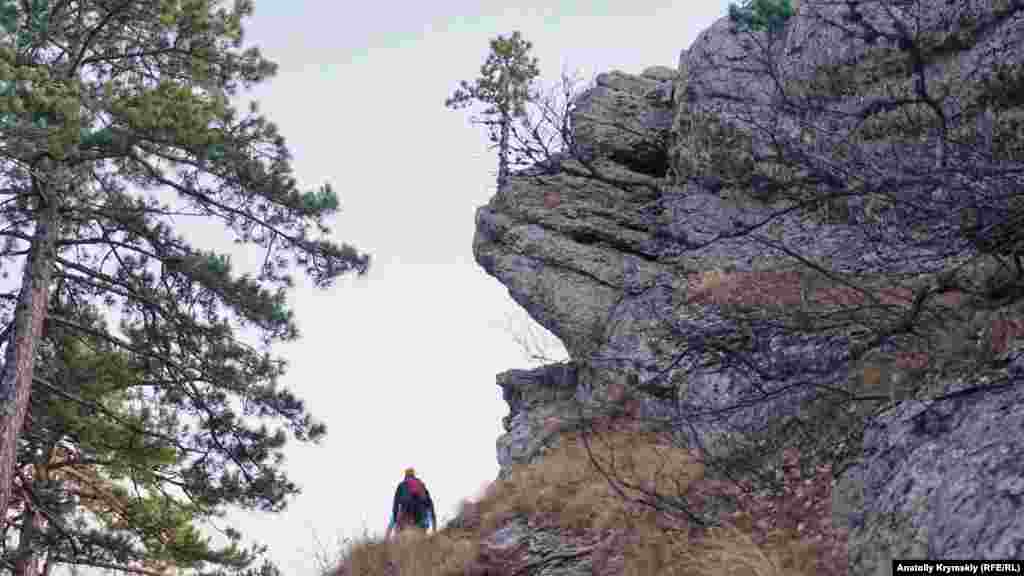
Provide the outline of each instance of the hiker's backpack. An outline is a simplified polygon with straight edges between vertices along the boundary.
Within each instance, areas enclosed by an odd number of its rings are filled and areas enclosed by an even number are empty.
[[[419,524],[423,522],[429,508],[429,502],[426,489],[422,481],[415,477],[408,477],[403,482],[404,488],[400,502],[403,513],[410,516]]]

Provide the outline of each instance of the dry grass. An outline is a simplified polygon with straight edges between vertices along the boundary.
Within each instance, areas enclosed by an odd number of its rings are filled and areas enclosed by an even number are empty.
[[[784,576],[846,574],[845,537],[830,526],[830,476],[825,468],[813,479],[800,478],[797,466],[785,465],[786,493],[773,498],[743,495],[738,488],[704,479],[704,467],[689,453],[661,442],[655,436],[636,432],[614,432],[591,437],[591,447],[599,462],[633,485],[671,496],[684,493],[693,507],[699,507],[701,499],[714,494],[737,494],[741,507],[724,527],[700,531],[679,518],[655,511],[648,506],[628,501],[642,495],[638,490],[628,490],[624,501],[591,463],[585,446],[577,435],[564,435],[559,447],[537,464],[515,468],[508,480],[494,482],[474,501],[464,501],[455,520],[435,535],[410,534],[390,543],[367,536],[349,545],[334,576],[396,575],[407,576],[450,576],[468,574],[511,574],[520,559],[487,553],[487,537],[513,518],[528,518],[531,527],[557,528],[568,544],[592,549],[593,573],[634,576],[659,575]],[[799,455],[788,452],[787,462]]]
[[[495,482],[489,494],[476,505],[484,518],[482,525],[484,532],[493,531],[502,518],[525,513],[570,531],[607,530],[629,521],[630,512],[624,508],[620,498],[590,463],[585,446],[575,434],[564,437],[561,446],[536,465],[518,467],[507,481]],[[702,466],[688,458],[683,452],[657,442],[654,437],[638,434],[595,437],[592,448],[606,463],[615,458],[612,465],[617,473],[664,493],[674,493],[677,481],[684,484],[703,475]]]
[[[407,530],[389,542],[367,535],[356,541],[348,543],[347,549],[343,551],[339,566],[330,573],[336,576],[384,576],[451,575],[462,574],[465,566],[469,565],[478,555],[478,540],[470,538],[454,536],[443,531],[436,534],[426,534]]]

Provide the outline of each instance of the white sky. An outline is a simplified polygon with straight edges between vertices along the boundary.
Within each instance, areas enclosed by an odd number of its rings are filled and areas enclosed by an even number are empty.
[[[467,112],[446,110],[444,102],[462,79],[473,80],[486,56],[489,39],[518,30],[533,44],[545,84],[556,81],[563,67],[589,81],[596,73],[617,69],[635,74],[654,64],[676,68],[680,51],[728,9],[726,0],[543,2],[446,1],[256,0],[256,15],[246,24],[246,40],[280,65],[277,77],[251,94],[289,142],[297,178],[305,189],[329,180],[342,199],[343,213],[334,221],[334,236],[372,254],[374,263],[367,278],[342,281],[324,293],[303,286],[294,294],[295,310],[303,339],[277,350],[292,366],[284,382],[306,400],[313,414],[328,424],[328,438],[318,446],[294,445],[288,449],[287,471],[304,490],[281,515],[236,514],[231,517],[242,532],[265,544],[286,575],[317,575],[316,552],[337,554],[339,538],[384,531],[395,486],[405,466],[415,466],[431,491],[442,519],[451,518],[460,499],[471,496],[497,475],[495,445],[507,407],[495,382],[497,372],[530,366],[509,332],[509,315],[526,318],[503,287],[475,264],[471,250],[475,209],[493,195],[495,162],[481,128],[469,125]],[[191,238],[199,247],[225,249],[225,245],[198,230]],[[258,259],[259,251],[236,253],[236,257]]]

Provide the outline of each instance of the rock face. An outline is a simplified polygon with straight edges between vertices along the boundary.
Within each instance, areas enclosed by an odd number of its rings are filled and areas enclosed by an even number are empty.
[[[931,402],[911,401],[889,412],[866,434],[864,459],[843,478],[842,485],[850,528],[851,574],[876,574],[893,558],[1021,558],[1024,553],[1024,391],[1019,351],[1010,354],[1018,360],[1006,371],[974,376],[970,381],[951,383],[943,392],[947,399]]]
[[[768,212],[755,185],[738,195],[721,182],[701,176],[710,164],[746,166],[768,141],[753,130],[734,101],[738,94],[772,108],[772,90],[765,79],[736,72],[734,63],[746,53],[722,18],[681,54],[678,70],[655,66],[638,76],[615,71],[598,76],[596,86],[579,99],[574,118],[574,135],[585,157],[601,170],[604,180],[588,178],[585,164],[563,157],[560,169],[521,173],[476,213],[475,260],[538,322],[562,340],[572,360],[567,364],[498,375],[511,410],[497,448],[503,473],[512,465],[537,460],[583,402],[622,398],[622,385],[647,393],[630,407],[639,415],[670,418],[669,403],[715,408],[740,401],[748,391],[729,370],[704,371],[698,363],[678,364],[681,351],[694,344],[685,337],[691,331],[731,333],[734,327],[719,314],[715,299],[693,298],[720,289],[754,304],[796,303],[806,296],[807,282],[782,256],[747,238],[727,239],[696,249],[692,248],[734,226],[755,222]],[[863,457],[842,479],[848,499],[852,569],[855,574],[883,573],[891,556],[1024,558],[1024,390],[1022,373],[1009,368],[999,376],[1008,386],[928,404],[905,403],[879,420],[864,438]],[[1010,12],[1006,1],[921,2],[921,26],[930,27],[939,44],[969,28],[973,45],[929,66],[928,76],[955,83],[964,69],[991,70],[999,59],[1024,62],[1024,11]],[[887,48],[883,40],[871,46],[848,40],[810,15],[841,18],[842,3],[804,0],[778,48],[783,76],[795,85],[813,80],[816,70]],[[855,226],[826,220],[812,222],[795,217],[780,220],[773,238],[842,269],[870,257],[885,258],[886,245],[865,247]],[[768,419],[795,414],[803,397],[791,394],[734,413],[726,424],[693,418],[684,434],[691,443],[755,429]],[[845,352],[846,341],[795,339],[766,328],[763,334],[747,335],[772,362],[828,358]],[[700,121],[713,116],[753,141],[749,147],[713,145]],[[884,89],[884,80],[841,103],[853,110]],[[900,157],[930,165],[932,148],[923,146]],[[943,102],[949,115],[970,114],[952,97]],[[884,31],[885,19],[865,7],[862,16]],[[972,381],[949,384],[951,390],[983,383],[980,374]],[[881,146],[867,151],[890,162]],[[659,391],[672,391],[673,399],[659,398]],[[775,130],[798,130],[782,122]],[[833,143],[822,142],[822,155]]]
[[[533,462],[555,438],[562,429],[562,425],[570,419],[574,411],[577,386],[576,368],[570,364],[555,364],[528,371],[524,370],[511,370],[498,375],[498,385],[503,389],[503,396],[510,408],[510,414],[502,420],[507,433],[499,438],[497,446],[499,464],[505,473],[514,462]]]

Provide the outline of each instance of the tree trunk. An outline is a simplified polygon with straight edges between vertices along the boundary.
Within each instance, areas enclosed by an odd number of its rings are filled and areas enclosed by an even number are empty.
[[[498,178],[497,183],[497,194],[501,195],[507,182],[508,172],[509,139],[511,118],[508,111],[509,103],[509,80],[506,72],[503,72],[499,80],[500,91],[503,95],[503,99],[497,106],[501,113],[500,130]]]
[[[40,576],[49,572],[49,565],[47,551],[42,548],[37,540],[44,527],[44,515],[35,508],[39,506],[45,506],[45,503],[35,502],[28,502],[26,497],[25,517],[22,524],[13,570],[13,576]],[[33,466],[33,476],[31,480],[33,493],[38,499],[39,493],[38,489],[47,486],[50,480],[50,467],[54,459],[54,452],[61,434],[52,434],[45,448]]]
[[[498,193],[501,194],[507,182],[508,174],[509,136],[510,128],[509,130],[510,119],[507,113],[502,114],[501,129],[499,149]]]
[[[0,381],[0,516],[5,522],[11,494],[12,479],[16,466],[16,452],[18,440],[27,412],[33,379],[36,351],[48,305],[48,292],[55,257],[54,250],[58,227],[58,207],[62,186],[56,177],[63,175],[51,168],[41,172],[50,178],[50,182],[41,182],[37,177],[33,177],[35,191],[40,192],[36,228],[25,264],[21,290],[15,311],[14,326],[8,341]],[[51,167],[52,163],[44,161],[43,167]]]
[[[14,562],[13,576],[39,576],[39,556],[43,551],[35,547],[37,537],[42,526],[43,517],[35,508],[34,504],[26,502],[23,522],[20,533],[18,550]]]

